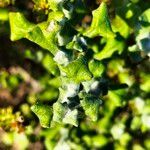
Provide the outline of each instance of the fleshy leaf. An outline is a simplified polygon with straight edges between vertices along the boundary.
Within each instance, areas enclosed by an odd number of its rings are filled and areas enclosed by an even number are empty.
[[[63,0],[48,0],[48,5],[49,3],[50,9],[52,9],[53,11],[57,11],[59,9],[59,5],[65,1]]]
[[[130,33],[130,29],[126,22],[120,17],[117,15],[116,16],[112,21],[112,28],[114,32],[119,32],[121,36],[125,37],[123,38],[128,38],[128,37]]]
[[[64,123],[71,124],[75,126],[78,126],[78,121],[77,119],[78,113],[77,109],[71,110],[67,107],[68,106],[59,102],[56,102],[53,106],[53,121],[55,121],[59,123],[63,123],[62,122]]]
[[[150,8],[145,11],[143,13],[139,18],[139,19],[141,22],[142,23],[146,23],[147,25],[150,24]]]
[[[53,108],[53,121],[55,121],[59,123],[61,123],[63,118],[64,117],[67,110],[67,107],[63,104],[59,102],[55,102],[57,103],[54,103]]]
[[[89,69],[91,73],[92,73],[94,77],[100,77],[101,75],[104,71],[104,65],[99,61],[95,60],[91,60],[88,65],[89,65]]]
[[[92,76],[92,75],[89,70],[85,60],[82,56],[81,58],[79,58],[75,60],[70,63],[65,67],[59,67],[63,70],[62,71],[66,73],[67,77],[71,79],[75,82],[79,83],[86,80],[90,80]]]
[[[59,99],[62,103],[66,102],[69,103],[69,98],[71,98],[77,96],[79,91],[79,86],[80,88],[79,84],[76,84],[72,82],[68,82],[68,84],[66,81],[66,84],[64,83],[62,83],[66,85],[62,85],[64,86],[60,88],[59,87],[59,91],[60,95],[59,93]],[[62,82],[64,82],[63,80]]]
[[[22,38],[26,38],[35,43],[39,45],[43,48],[48,50],[53,54],[55,54],[57,52],[58,48],[56,45],[55,36],[56,35],[58,30],[59,30],[59,26],[57,24],[55,20],[50,21],[50,23],[44,22],[40,24],[35,25],[35,24],[30,23],[21,13],[17,13],[12,12],[8,14],[10,15],[9,16],[11,31],[11,40],[13,41],[18,40]]]
[[[38,117],[40,121],[41,126],[45,128],[49,128],[51,123],[52,115],[52,108],[51,110],[50,106],[38,103],[37,103],[31,107],[31,109]]]
[[[106,4],[103,1],[100,6],[95,10],[92,12],[93,16],[93,18],[92,23],[90,27],[84,34],[86,36],[90,38],[92,38],[98,36],[102,36],[107,38],[110,37],[114,37],[115,35],[112,30],[111,27],[108,15],[107,8]]]
[[[59,50],[55,55],[55,57],[53,58],[55,62],[56,60],[57,64],[63,65],[66,66],[69,62],[69,58],[70,60],[68,53],[67,53],[63,51]]]
[[[86,115],[89,116],[92,121],[96,121],[98,118],[99,107],[101,103],[101,100],[95,97],[88,95],[84,97],[83,98],[80,103],[81,103],[81,107],[82,106],[84,110]]]
[[[87,49],[87,45],[86,41],[83,37],[75,36],[74,36],[73,40],[69,43],[67,44],[66,48],[69,49],[73,49],[78,51],[81,52],[85,51]]]
[[[77,34],[77,32],[71,25],[68,21],[67,19],[63,19],[60,23],[61,25],[61,29],[59,33],[57,34],[58,42],[59,46],[64,46],[68,44],[70,42],[71,42],[72,39],[75,34]]]
[[[48,14],[48,19],[46,20],[50,21],[55,20],[59,22],[60,21],[61,21],[64,16],[63,12],[59,11],[53,12],[53,11]]]
[[[55,62],[50,54],[46,54],[43,59],[42,62],[43,65],[45,69],[46,69],[51,73],[54,75],[59,75],[59,72],[56,62]]]
[[[118,38],[112,39],[108,39],[108,40],[105,46],[100,52],[95,54],[94,57],[95,59],[100,60],[111,57],[114,52],[118,51],[118,53],[120,53],[124,50],[125,44],[122,38],[120,37]]]
[[[63,123],[71,124],[77,127],[78,125],[78,110],[77,109],[71,110],[69,109],[65,115],[65,117],[63,119]]]
[[[16,12],[12,12],[10,13],[9,14],[10,23],[11,31],[11,40],[13,41],[18,40],[25,37],[26,34],[32,30],[35,26],[35,25],[31,23],[27,20],[26,19],[23,15],[24,14],[18,13],[20,12],[14,13]]]

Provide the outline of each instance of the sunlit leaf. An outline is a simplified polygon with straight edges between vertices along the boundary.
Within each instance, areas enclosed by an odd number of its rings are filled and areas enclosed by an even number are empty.
[[[62,71],[66,73],[67,77],[78,83],[82,82],[80,81],[90,80],[92,76],[89,70],[85,60],[82,56],[81,58],[79,58],[75,60],[70,63],[65,67],[62,67]]]
[[[32,111],[37,115],[40,121],[41,126],[46,127],[44,128],[49,128],[51,123],[52,115],[52,110],[50,106],[41,104],[39,103],[37,103],[31,107]]]
[[[89,29],[87,29],[87,31],[83,34],[86,36],[92,38],[98,36],[102,36],[107,38],[109,37],[113,37],[115,36],[113,32],[112,31],[108,15],[107,8],[106,4],[103,1],[100,6],[95,10],[92,12],[93,16],[92,24],[91,25]]]
[[[101,52],[96,53],[94,57],[95,59],[100,60],[111,57],[113,53],[117,51],[119,53],[120,53],[124,50],[125,46],[125,44],[122,38],[120,37],[118,37],[114,39],[108,39],[106,44],[102,50],[99,51]]]

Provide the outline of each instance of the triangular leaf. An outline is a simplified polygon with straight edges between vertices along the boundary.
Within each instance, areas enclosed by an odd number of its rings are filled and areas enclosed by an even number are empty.
[[[50,23],[44,22],[40,24],[35,25],[35,24],[30,23],[21,13],[17,13],[11,12],[10,14],[9,12],[9,16],[11,31],[11,40],[13,41],[18,40],[22,38],[26,38],[35,43],[39,45],[43,48],[48,50],[53,54],[55,54],[58,50],[58,48],[56,42],[55,37],[59,29],[59,24],[58,26],[55,20],[51,20]]]
[[[100,77],[104,71],[104,66],[100,61],[94,60],[92,60],[88,63],[90,71],[93,75],[95,77]]]
[[[110,37],[114,37],[115,35],[112,31],[108,15],[107,8],[106,4],[103,1],[100,6],[95,10],[92,12],[93,16],[93,18],[92,23],[90,27],[84,34],[86,36],[92,38],[98,36],[102,36],[107,38]]]
[[[48,5],[49,3],[50,9],[52,9],[53,11],[57,11],[59,9],[59,5],[65,1],[66,0],[48,0]]]
[[[125,44],[125,43],[121,37],[117,37],[119,38],[112,39],[108,39],[108,40],[105,46],[100,52],[95,54],[94,57],[95,59],[100,60],[111,57],[114,52],[118,51],[120,53],[124,50]]]
[[[77,127],[78,125],[78,110],[77,109],[71,110],[69,109],[66,114],[64,118],[63,117],[63,122],[69,124],[71,124]]]
[[[18,12],[16,13],[17,12],[13,12],[9,13],[10,24],[11,30],[11,37],[10,37],[12,41],[18,40],[25,37],[26,34],[32,30],[35,26],[35,25],[31,23],[27,20],[26,19],[23,15],[24,14],[22,14]]]
[[[59,123],[61,123],[63,118],[64,118],[65,115],[67,110],[67,107],[63,104],[59,102],[57,102],[53,104],[53,121],[55,121]]]
[[[51,110],[50,106],[38,103],[37,103],[31,107],[31,109],[38,117],[40,121],[41,126],[45,128],[49,128],[51,123],[52,115],[52,108]]]
[[[112,21],[112,28],[114,32],[119,32],[121,36],[125,37],[123,38],[128,38],[128,37],[130,33],[130,29],[126,22],[120,17],[117,15],[116,16]]]
[[[83,98],[80,103],[81,103],[81,107],[82,106],[84,110],[86,115],[89,116],[92,121],[96,121],[98,118],[99,107],[101,103],[101,100],[95,97],[88,95],[84,97]]]
[[[75,82],[79,83],[83,81],[90,80],[92,76],[92,75],[89,70],[85,60],[82,56],[81,58],[79,58],[75,60],[70,63],[65,67],[59,67],[63,70],[62,71],[66,73],[67,77],[71,79]]]

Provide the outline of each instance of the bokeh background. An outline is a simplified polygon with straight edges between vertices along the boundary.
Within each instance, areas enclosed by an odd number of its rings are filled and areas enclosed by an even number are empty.
[[[56,101],[59,93],[58,89],[60,85],[59,77],[54,77],[51,72],[51,67],[52,55],[47,51],[35,44],[25,39],[23,39],[13,42],[10,39],[10,30],[8,12],[17,11],[22,12],[30,22],[38,23],[46,20],[49,10],[46,0],[0,0],[0,150],[27,150],[25,149],[33,150],[73,150],[97,150],[101,149],[108,150],[149,150],[150,148],[150,63],[149,59],[150,49],[150,0],[104,0],[108,5],[109,15],[112,23],[119,28],[121,34],[125,41],[125,47],[124,51],[121,55],[115,54],[111,57],[104,60],[102,67],[102,73],[105,78],[110,84],[107,95],[102,98],[103,102],[99,110],[99,118],[97,122],[92,122],[87,116],[80,121],[79,127],[74,127],[70,125],[58,125],[52,128],[46,129],[41,127],[38,119],[30,108],[36,101],[51,105]],[[74,0],[79,3],[78,10],[83,8],[79,6],[81,1],[84,3],[89,13],[80,15],[80,24],[77,25],[86,27],[90,23],[92,18],[91,11],[98,7],[102,0]],[[97,44],[91,42],[91,48],[95,51],[104,45],[101,39],[96,38]],[[108,46],[108,50],[112,48]],[[55,70],[57,75],[57,70]]]

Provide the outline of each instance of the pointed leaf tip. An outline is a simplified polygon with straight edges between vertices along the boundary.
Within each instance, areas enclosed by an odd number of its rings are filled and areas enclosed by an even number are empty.
[[[52,108],[51,110],[50,106],[38,103],[37,103],[31,107],[31,110],[36,114],[39,119],[41,126],[45,128],[49,128],[51,123],[52,115]]]
[[[86,36],[90,38],[92,38],[98,36],[102,36],[107,38],[111,38],[115,37],[115,35],[112,30],[110,23],[107,9],[107,6],[103,1],[100,6],[95,10],[92,13],[93,17],[92,22],[90,28],[83,34]]]

